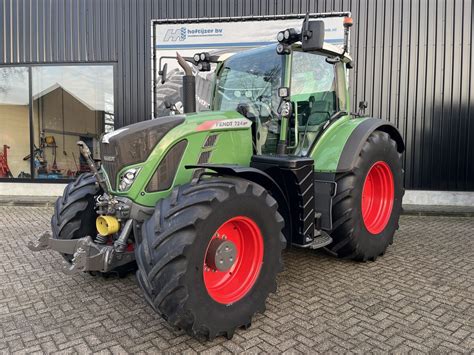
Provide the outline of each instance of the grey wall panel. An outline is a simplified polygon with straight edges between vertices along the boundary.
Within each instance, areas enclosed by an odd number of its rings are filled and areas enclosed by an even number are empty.
[[[397,125],[404,136],[408,148],[404,158],[407,188],[474,191],[474,74],[473,33],[474,9],[470,0],[38,0],[0,0],[0,64],[29,63],[116,62],[116,124],[120,126],[148,119],[151,115],[151,37],[150,23],[152,19],[267,15],[312,12],[352,11],[355,23],[351,35],[351,50],[356,66],[350,73],[351,100],[355,111],[360,100],[369,100],[368,114],[384,118]]]

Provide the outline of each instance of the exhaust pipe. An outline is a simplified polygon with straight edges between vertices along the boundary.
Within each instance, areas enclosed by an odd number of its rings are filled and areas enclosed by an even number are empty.
[[[178,53],[176,53],[178,63],[183,69],[185,73],[183,77],[183,107],[184,113],[189,113],[196,112],[196,98],[195,77],[193,74],[191,66],[187,63],[185,59]]]

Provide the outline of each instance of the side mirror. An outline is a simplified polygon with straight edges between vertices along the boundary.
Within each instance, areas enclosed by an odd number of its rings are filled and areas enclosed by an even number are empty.
[[[324,33],[325,31],[324,22],[320,20],[306,20],[303,22],[302,33],[301,31],[302,37],[302,47],[303,51],[312,51],[319,50],[323,48],[324,40]]]
[[[167,76],[167,64],[166,62],[163,66],[162,70],[160,70],[158,74],[161,76],[161,84],[164,84],[166,82]]]

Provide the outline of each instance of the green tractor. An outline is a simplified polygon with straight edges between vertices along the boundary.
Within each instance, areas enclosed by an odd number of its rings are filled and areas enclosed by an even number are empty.
[[[64,272],[121,273],[135,267],[137,279],[147,302],[169,323],[193,335],[211,339],[221,335],[231,338],[236,328],[249,326],[255,312],[264,312],[266,299],[276,288],[277,275],[282,269],[282,252],[286,247],[321,248],[338,257],[364,261],[373,260],[384,254],[398,226],[403,194],[402,137],[394,126],[383,120],[350,113],[347,73],[353,62],[347,52],[347,38],[352,19],[344,18],[346,44],[343,50],[324,42],[324,22],[306,17],[301,30],[288,29],[278,33],[276,44],[241,52],[224,59],[202,52],[190,59],[176,56],[185,73],[183,80],[183,114],[137,123],[106,134],[101,141],[101,163],[94,162],[86,145],[79,141],[80,151],[89,163],[92,172],[81,175],[66,187],[63,195],[56,202],[51,223],[52,233],[46,232],[28,246],[33,250],[52,249],[61,253],[65,259]],[[212,62],[217,65],[211,110],[196,113],[194,78],[189,61],[206,71]]]

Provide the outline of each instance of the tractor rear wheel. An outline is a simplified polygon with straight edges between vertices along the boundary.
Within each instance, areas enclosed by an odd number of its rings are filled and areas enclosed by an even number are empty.
[[[352,171],[337,176],[337,192],[333,202],[333,228],[331,235],[333,242],[326,248],[331,252],[339,257],[350,258],[362,261],[371,260],[375,261],[377,257],[384,254],[387,248],[393,241],[393,236],[398,227],[398,223],[401,211],[402,198],[404,193],[403,182],[402,154],[398,152],[396,143],[386,132],[376,131],[369,136],[362,149],[355,167]]]
[[[188,334],[212,339],[221,334],[231,339],[236,328],[250,326],[253,314],[265,311],[265,302],[270,292],[276,292],[276,275],[282,268],[281,253],[286,244],[282,231],[284,222],[277,210],[277,203],[263,187],[247,180],[236,178],[219,177],[177,187],[168,198],[159,201],[152,217],[143,224],[141,241],[136,249],[136,257],[138,265],[137,279],[148,303],[172,325],[185,330]]]

